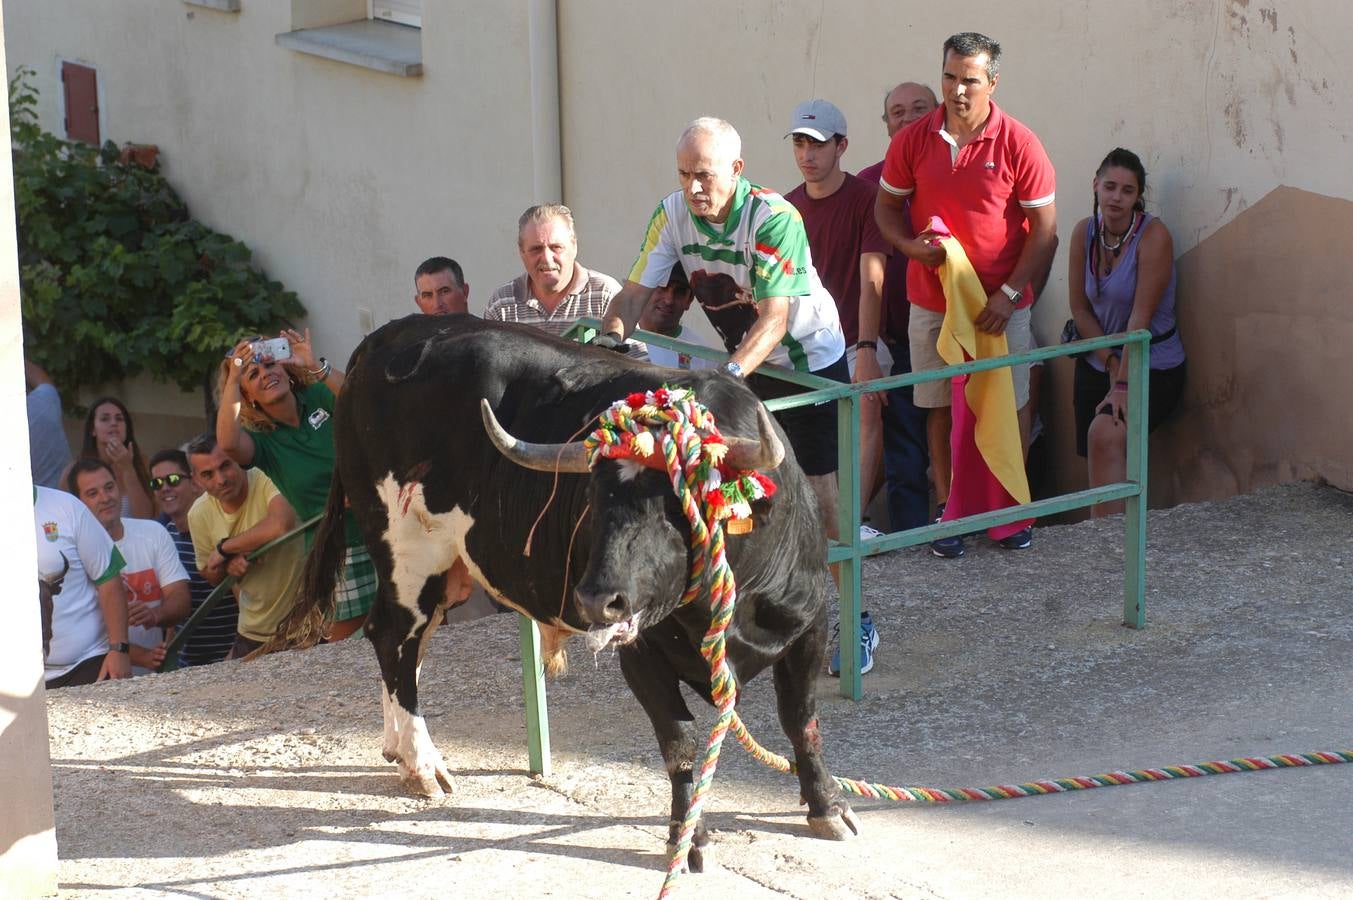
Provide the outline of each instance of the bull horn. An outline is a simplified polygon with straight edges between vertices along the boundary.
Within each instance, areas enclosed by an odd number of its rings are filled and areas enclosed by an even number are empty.
[[[481,416],[486,430],[494,446],[506,458],[523,467],[538,471],[570,473],[588,473],[590,470],[582,441],[563,444],[549,444],[533,443],[517,439],[507,432],[498,421],[487,399],[481,399]]]
[[[724,437],[730,449],[724,461],[732,468],[739,469],[773,470],[783,462],[785,454],[784,446],[776,434],[769,415],[764,406],[758,402],[757,408],[759,440],[754,440],[729,436]]]

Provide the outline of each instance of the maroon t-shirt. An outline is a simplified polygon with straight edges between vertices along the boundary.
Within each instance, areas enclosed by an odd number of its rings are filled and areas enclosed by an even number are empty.
[[[815,200],[808,196],[805,185],[801,184],[785,196],[799,211],[803,219],[813,263],[821,281],[835,301],[847,345],[853,345],[859,338],[860,255],[867,252],[890,253],[890,247],[879,231],[873,212],[878,187],[847,172],[842,187],[829,197]]]
[[[890,247],[884,281],[880,322],[880,336],[890,343],[905,345],[908,339],[909,311],[910,307],[906,285],[906,270],[908,259],[905,254]],[[881,177],[884,164],[883,160],[859,172],[857,177],[877,185]]]

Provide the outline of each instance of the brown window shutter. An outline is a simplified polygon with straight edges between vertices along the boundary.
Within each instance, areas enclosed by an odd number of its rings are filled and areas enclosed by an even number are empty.
[[[65,129],[67,138],[98,146],[100,142],[99,123],[99,114],[97,102],[97,78],[95,69],[70,62],[63,62],[61,72],[66,110]]]

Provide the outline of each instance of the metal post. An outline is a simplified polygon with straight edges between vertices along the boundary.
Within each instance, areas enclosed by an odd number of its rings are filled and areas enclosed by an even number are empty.
[[[860,585],[861,576],[860,527],[861,516],[859,455],[860,409],[861,395],[849,394],[838,401],[838,540],[852,549],[851,555],[839,563],[839,596],[840,692],[843,697],[858,701],[862,696],[860,645],[861,635],[861,608]]]
[[[528,754],[530,773],[547,778],[551,772],[547,703],[543,667],[540,654],[540,636],[535,621],[519,613],[518,618],[522,666],[524,708],[528,740]]]
[[[1142,628],[1145,624],[1144,600],[1146,567],[1146,538],[1149,383],[1149,338],[1128,341],[1125,349],[1130,368],[1127,432],[1126,480],[1137,487],[1137,491],[1125,499],[1125,518],[1124,625],[1133,628]]]

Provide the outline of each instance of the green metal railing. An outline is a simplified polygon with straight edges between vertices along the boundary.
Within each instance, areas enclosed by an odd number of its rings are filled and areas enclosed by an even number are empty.
[[[226,576],[182,625],[178,626],[173,637],[166,647],[166,658],[157,671],[162,672],[175,671],[179,666],[178,661],[181,649],[198,626],[220,603],[226,594],[231,590],[237,579],[231,576]],[[262,556],[275,547],[297,538],[316,525],[322,517],[322,512],[301,523],[290,531],[247,554],[246,559],[252,561]]]
[[[832,401],[838,402],[838,530],[843,539],[830,542],[827,562],[840,564],[840,693],[855,701],[863,697],[859,652],[861,562],[865,557],[1030,518],[1036,518],[1121,499],[1125,500],[1126,545],[1124,559],[1123,624],[1136,629],[1145,626],[1145,574],[1148,376],[1150,331],[1139,330],[1039,348],[1028,352],[877,379],[860,384],[846,384],[774,366],[762,366],[756,371],[809,389],[802,393],[765,402],[772,411]],[[859,454],[860,406],[862,395],[978,372],[1061,357],[1124,345],[1129,368],[1128,436],[1125,481],[975,515],[861,540],[859,532],[861,517]],[[633,337],[638,340],[716,361],[727,359],[727,353],[639,330]],[[575,328],[599,329],[599,320],[583,318]]]

